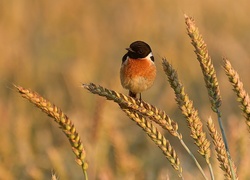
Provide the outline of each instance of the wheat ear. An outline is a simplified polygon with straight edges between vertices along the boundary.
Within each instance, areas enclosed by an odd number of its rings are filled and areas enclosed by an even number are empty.
[[[181,136],[177,131],[178,127],[176,123],[169,118],[164,111],[162,111],[151,105],[147,103],[142,101],[136,100],[121,93],[115,92],[117,91],[110,90],[101,86],[98,86],[92,83],[88,84],[83,84],[83,87],[91,92],[91,93],[106,97],[108,100],[112,100],[117,103],[118,103],[122,110],[145,131],[148,135],[156,144],[163,152],[171,164],[174,169],[178,171],[179,176],[182,177],[182,168],[180,167],[180,163],[175,151],[170,144],[160,132],[154,127],[150,121],[146,120],[143,116],[146,116],[163,127],[163,128],[167,130],[174,136],[181,137]]]
[[[171,64],[165,59],[167,58],[163,58],[162,61],[163,68],[168,78],[168,80],[171,86],[175,93],[175,98],[180,110],[186,119],[189,127],[191,131],[191,136],[194,140],[199,149],[198,152],[205,158],[210,170],[210,173],[213,180],[214,178],[212,167],[209,159],[211,154],[210,149],[210,143],[206,137],[206,133],[203,130],[203,125],[198,115],[198,111],[194,108],[193,103],[189,98],[189,97],[185,92],[184,88],[178,77],[177,71],[173,68]]]
[[[241,80],[240,79],[239,75],[234,69],[229,61],[225,57],[224,60],[224,64],[223,66],[227,76],[233,87],[233,89],[236,94],[238,98],[237,99],[240,104],[240,107],[243,112],[244,116],[246,120],[246,123],[248,127],[249,133],[250,131],[250,99],[248,94],[245,90],[243,86],[243,84]]]
[[[230,180],[233,178],[232,173],[230,167],[229,161],[228,161],[226,149],[221,136],[216,129],[214,124],[211,118],[209,118],[207,122],[207,126],[210,132],[210,136],[212,137],[215,148],[217,154],[217,158],[220,164],[220,168],[224,171],[225,174],[224,175],[226,179]],[[235,179],[238,179],[236,171],[236,168],[233,162],[232,161],[233,173],[235,175]]]
[[[98,94],[99,96],[103,96],[107,98],[109,100],[111,100],[117,103],[123,108],[128,108],[132,110],[141,114],[141,115],[149,117],[152,120],[158,124],[164,129],[168,130],[170,134],[177,137],[181,139],[181,135],[178,131],[178,124],[174,121],[163,111],[143,101],[137,100],[135,100],[135,99],[118,92],[111,90],[108,89],[98,85],[93,84],[95,83],[92,83],[88,84],[83,84],[83,87],[89,91],[94,94]]]
[[[208,53],[207,45],[205,43],[202,36],[199,32],[198,28],[196,27],[194,19],[186,15],[184,15],[187,28],[188,34],[195,49],[195,53],[200,64],[204,78],[204,79],[208,93],[211,104],[212,110],[216,113],[224,143],[225,143],[225,147],[227,152],[227,156],[229,161],[231,171],[233,174],[232,160],[229,149],[226,136],[224,130],[224,126],[223,128],[221,113],[219,109],[221,105],[221,99],[219,87],[217,78],[214,66],[213,65],[211,58]],[[235,179],[234,173],[233,175],[233,179]]]
[[[161,149],[163,153],[169,161],[174,169],[177,171],[179,176],[183,179],[182,172],[182,167],[180,166],[180,162],[178,157],[174,149],[171,145],[170,143],[157,129],[149,120],[147,120],[141,115],[135,112],[134,112],[130,109],[122,108],[122,109],[127,115],[129,117],[135,122],[137,123],[137,125],[141,127],[147,134],[154,143]]]
[[[35,105],[49,116],[52,117],[62,130],[67,137],[71,145],[73,151],[76,157],[76,161],[78,165],[80,165],[83,171],[86,180],[88,179],[87,172],[88,165],[85,160],[86,153],[79,135],[76,130],[73,123],[72,122],[68,117],[67,115],[62,112],[59,108],[47,100],[37,93],[30,90],[24,88],[20,86],[14,85],[14,86],[22,96],[23,97],[28,100]]]
[[[148,118],[158,124],[164,129],[168,130],[169,133],[179,139],[182,145],[189,154],[190,154],[196,165],[202,174],[205,179],[207,179],[205,174],[203,170],[198,162],[184,142],[182,138],[182,136],[178,131],[178,125],[175,121],[171,120],[169,116],[163,111],[154,106],[151,105],[143,101],[137,100],[136,100],[121,93],[119,93],[115,91],[107,89],[101,86],[98,86],[92,83],[88,84],[83,84],[83,87],[89,91],[94,94],[98,94],[99,96],[103,96],[107,98],[109,100],[111,100],[119,104],[119,106],[123,109],[128,109],[132,112],[136,113],[140,115]]]
[[[217,112],[217,110],[221,105],[221,99],[220,92],[215,70],[212,62],[211,58],[208,53],[207,46],[204,41],[203,38],[195,24],[194,19],[186,15],[184,15],[186,24],[187,26],[187,31],[190,38],[191,38],[191,42],[195,49],[195,54],[197,55],[197,59],[199,62],[203,73],[204,79],[208,92],[209,97],[212,107],[213,111]]]

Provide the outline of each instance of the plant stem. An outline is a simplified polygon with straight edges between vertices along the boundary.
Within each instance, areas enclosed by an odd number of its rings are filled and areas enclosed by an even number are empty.
[[[88,177],[87,172],[88,171],[84,170],[84,174],[85,180],[88,180]]]
[[[231,156],[230,154],[228,145],[224,129],[222,124],[221,113],[218,108],[217,110],[216,108],[217,118],[218,116],[218,121],[222,136],[226,151],[229,164],[231,173],[232,173],[232,176],[233,180],[236,180],[235,173],[233,169]]]
[[[210,162],[208,165],[210,174],[211,176],[211,180],[215,180],[213,170]]]
[[[181,138],[180,141],[182,145],[192,158],[195,162],[196,165],[202,174],[205,180],[208,180],[202,168],[197,160],[193,154]]]

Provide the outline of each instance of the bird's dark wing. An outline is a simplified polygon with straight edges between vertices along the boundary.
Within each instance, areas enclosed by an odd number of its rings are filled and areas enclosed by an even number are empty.
[[[128,54],[126,53],[122,58],[122,63],[124,63],[127,58]]]

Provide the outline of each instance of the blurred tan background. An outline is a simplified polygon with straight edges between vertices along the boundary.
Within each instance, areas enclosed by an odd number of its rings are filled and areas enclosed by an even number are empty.
[[[86,149],[89,166],[88,174],[90,179],[168,179],[177,179],[176,174],[162,153],[148,138],[145,133],[124,115],[115,104],[93,95],[81,88],[81,83],[93,82],[123,93],[128,93],[120,86],[119,73],[121,59],[130,43],[136,40],[143,40],[150,44],[154,53],[158,71],[157,78],[153,87],[142,95],[143,99],[165,110],[171,117],[179,123],[180,129],[193,152],[197,151],[189,135],[185,120],[180,113],[174,100],[174,95],[161,68],[161,57],[166,57],[176,68],[187,92],[197,108],[204,123],[210,115],[216,120],[211,110],[199,65],[186,31],[183,14],[186,13],[195,18],[196,23],[206,42],[216,68],[223,100],[222,111],[230,148],[241,178],[246,180],[250,175],[247,171],[250,160],[247,154],[249,145],[249,137],[234,94],[221,67],[223,55],[228,57],[235,68],[240,74],[246,90],[250,89],[249,77],[250,59],[250,25],[249,16],[250,2],[245,0],[197,1],[147,0],[73,0],[45,0],[41,1],[23,0],[0,0],[0,7],[0,157],[0,179],[49,179],[53,171],[62,179],[82,179],[83,175],[80,168],[74,161],[74,157],[69,144],[65,136],[53,121],[43,113],[21,97],[13,90],[12,83],[28,88],[38,92],[61,108],[73,121],[81,137]],[[178,142],[167,134],[179,155],[186,179],[201,178],[199,172]],[[215,154],[212,159],[216,176],[221,179],[222,173],[218,167]],[[204,160],[197,155],[206,172],[208,171]]]

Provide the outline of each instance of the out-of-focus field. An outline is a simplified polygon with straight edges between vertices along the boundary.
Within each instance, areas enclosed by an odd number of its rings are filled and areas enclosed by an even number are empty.
[[[52,120],[26,100],[20,97],[13,87],[13,83],[36,91],[57,105],[72,119],[83,141],[87,154],[86,158],[89,164],[88,174],[90,179],[168,179],[176,179],[177,175],[163,154],[148,138],[142,130],[126,117],[117,105],[89,93],[81,87],[81,83],[93,82],[123,93],[128,93],[120,86],[119,73],[121,59],[130,43],[136,40],[144,40],[150,44],[154,52],[158,73],[154,86],[142,95],[143,99],[165,110],[171,117],[179,123],[179,128],[192,151],[196,154],[207,174],[208,169],[204,160],[200,155],[196,153],[197,149],[189,135],[189,130],[174,100],[174,94],[169,85],[161,67],[161,57],[166,57],[174,66],[178,70],[179,76],[199,113],[204,123],[204,128],[207,132],[205,122],[210,115],[216,120],[215,116],[211,110],[201,71],[186,31],[183,14],[186,13],[194,17],[197,25],[205,40],[216,69],[223,101],[221,108],[232,157],[238,167],[238,171],[240,179],[246,179],[250,178],[249,167],[249,136],[235,96],[221,66],[223,56],[229,57],[235,69],[239,72],[245,88],[250,93],[249,73],[250,63],[250,25],[249,16],[250,2],[245,0],[233,1],[234,0],[208,1],[136,0],[79,0],[41,1],[21,0],[0,0],[0,139],[0,179],[49,179],[54,170],[60,179],[82,179],[83,175],[79,166],[75,163],[73,154],[69,143],[66,137]],[[176,139],[172,138],[166,133],[177,152],[183,167],[183,171],[185,179],[202,178],[190,157],[186,153]],[[212,162],[216,178],[223,179],[223,174],[218,165],[214,151]]]

